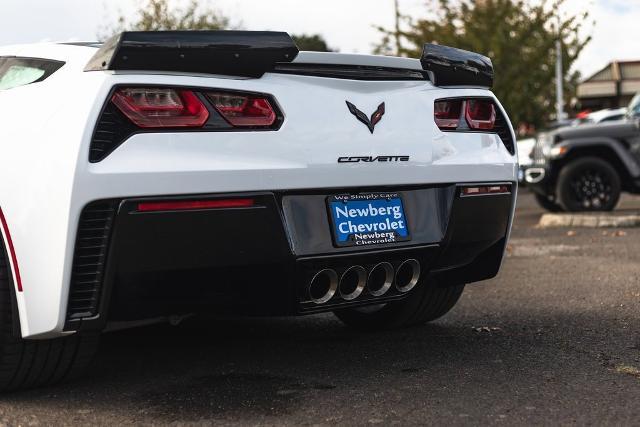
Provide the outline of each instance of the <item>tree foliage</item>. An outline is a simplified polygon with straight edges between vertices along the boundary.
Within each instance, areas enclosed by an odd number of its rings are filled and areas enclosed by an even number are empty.
[[[126,30],[149,31],[174,30],[215,30],[235,28],[231,24],[231,20],[219,11],[210,6],[208,1],[191,0],[185,8],[173,7],[174,3],[170,0],[143,0],[133,18],[120,14],[114,27],[107,28],[100,37],[104,39],[116,33]],[[300,50],[328,52],[334,51],[320,34],[300,34],[293,37]]]
[[[429,42],[452,46],[484,54],[492,59],[496,75],[493,89],[509,113],[514,124],[525,123],[540,126],[555,116],[555,42],[560,38],[563,48],[563,64],[565,87],[565,102],[569,102],[575,94],[579,73],[569,71],[590,38],[581,36],[581,30],[588,18],[587,12],[572,16],[558,17],[558,9],[566,0],[546,0],[534,3],[524,0],[433,0],[428,7],[428,18],[414,20],[410,17],[402,16],[406,29],[399,34],[402,45],[400,52],[394,52],[396,31],[380,28],[384,37],[377,49],[378,53],[395,53],[419,58],[424,43]]]
[[[317,34],[300,34],[294,35],[292,37],[300,50],[309,51],[329,52],[333,52],[335,50],[328,46],[327,42],[321,35]]]
[[[201,3],[196,0],[191,0],[185,8],[173,7],[171,0],[143,0],[133,20],[126,16],[120,14],[115,28],[107,31],[112,34],[124,30],[150,31],[173,30],[210,30],[229,29],[230,25],[230,19],[212,7],[205,2],[205,7],[201,7]]]

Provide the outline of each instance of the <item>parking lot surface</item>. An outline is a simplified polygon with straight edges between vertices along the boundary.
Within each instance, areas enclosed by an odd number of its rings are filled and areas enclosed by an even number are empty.
[[[322,425],[499,424],[640,424],[640,229],[541,229],[534,227],[542,213],[528,193],[522,192],[506,263],[497,279],[468,286],[459,304],[445,318],[424,327],[373,334],[353,333],[330,315],[290,319],[237,319],[210,321],[206,326],[187,322],[178,327],[157,326],[107,334],[91,372],[81,381],[61,386],[0,397],[0,422],[11,425],[134,424]],[[640,198],[625,197],[621,208],[640,212]]]

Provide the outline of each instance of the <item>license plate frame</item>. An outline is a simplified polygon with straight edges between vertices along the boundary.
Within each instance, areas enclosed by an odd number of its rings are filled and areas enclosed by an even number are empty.
[[[362,247],[378,245],[390,245],[410,241],[411,236],[404,207],[404,202],[401,194],[397,192],[373,192],[369,193],[349,194],[340,194],[327,197],[327,206],[334,246],[339,247],[351,247],[355,246]]]

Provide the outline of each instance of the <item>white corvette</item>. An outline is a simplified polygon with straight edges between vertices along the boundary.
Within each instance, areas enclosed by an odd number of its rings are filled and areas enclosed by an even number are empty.
[[[494,277],[500,267],[514,212],[517,177],[514,133],[505,112],[491,91],[493,71],[489,58],[470,52],[427,43],[421,59],[326,53],[299,52],[287,33],[222,31],[218,32],[125,32],[104,43],[41,44],[0,47],[0,216],[3,241],[0,250],[0,389],[7,390],[49,384],[74,375],[86,365],[95,350],[98,334],[113,322],[130,322],[196,313],[275,315],[333,312],[349,326],[372,329],[408,325],[436,319],[452,309],[466,284]]]

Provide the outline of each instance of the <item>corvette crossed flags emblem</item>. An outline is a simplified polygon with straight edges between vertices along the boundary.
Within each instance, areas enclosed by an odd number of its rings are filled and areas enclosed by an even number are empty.
[[[385,104],[384,102],[379,105],[376,111],[372,114],[370,118],[353,104],[348,101],[346,101],[349,111],[360,121],[366,125],[373,135],[376,124],[379,123],[385,113]]]

